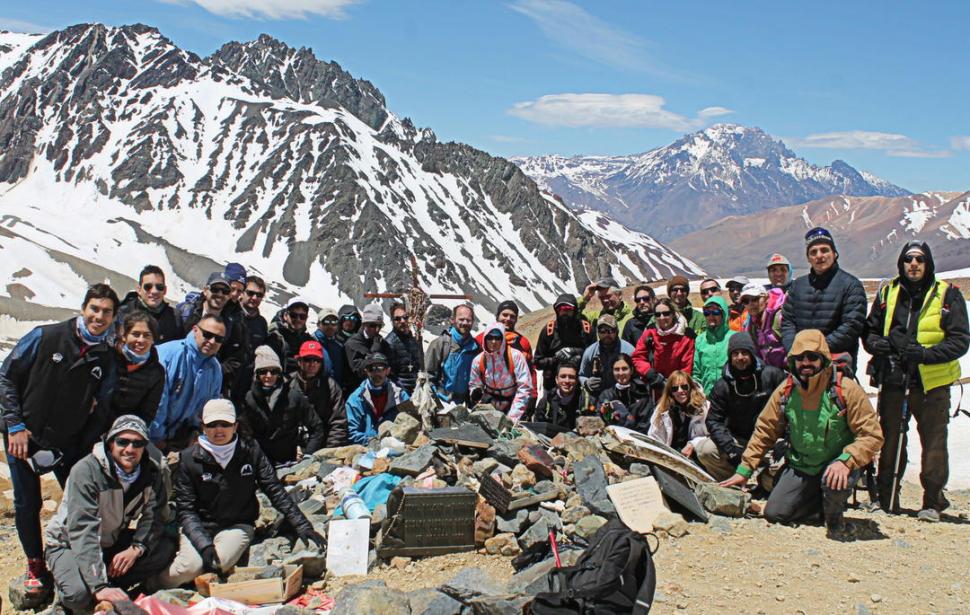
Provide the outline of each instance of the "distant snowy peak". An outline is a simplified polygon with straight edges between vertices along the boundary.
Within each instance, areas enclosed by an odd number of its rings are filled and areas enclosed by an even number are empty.
[[[620,221],[664,239],[678,236],[709,224],[727,215],[740,215],[763,209],[803,202],[835,194],[896,196],[909,194],[906,190],[868,174],[862,174],[839,159],[826,168],[814,165],[799,157],[782,143],[758,128],[729,124],[717,124],[701,131],[686,135],[669,145],[640,154],[625,156],[546,156],[513,159],[524,171],[543,185],[561,194],[567,202],[581,208],[593,208],[615,215]]]

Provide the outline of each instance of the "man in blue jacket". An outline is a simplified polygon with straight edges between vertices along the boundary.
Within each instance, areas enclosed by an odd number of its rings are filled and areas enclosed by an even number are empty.
[[[475,319],[473,309],[469,304],[461,304],[452,310],[452,326],[431,343],[425,355],[425,370],[429,376],[429,380],[437,396],[442,400],[461,403],[467,399],[472,360],[482,350],[471,334]]]
[[[398,413],[398,406],[409,399],[408,393],[388,379],[389,369],[388,359],[382,353],[372,353],[365,359],[364,366],[367,377],[350,396],[346,403],[346,409],[348,428],[348,439],[350,443],[366,445],[372,438],[377,436],[377,427],[381,422],[394,420]]]
[[[180,450],[189,444],[197,429],[202,408],[206,402],[219,397],[224,373],[216,356],[225,340],[226,327],[221,317],[210,314],[202,317],[184,339],[165,343],[158,347],[159,360],[166,372],[166,380],[158,410],[149,430],[150,439],[163,451]]]

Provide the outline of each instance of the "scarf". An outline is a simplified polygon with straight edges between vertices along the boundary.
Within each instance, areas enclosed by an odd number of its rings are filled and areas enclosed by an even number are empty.
[[[124,492],[126,492],[135,481],[139,478],[141,470],[140,464],[130,473],[125,472],[121,466],[119,465],[112,459],[112,463],[116,471],[116,474]]]
[[[632,384],[632,379],[631,382],[630,382],[626,384],[622,384],[618,382],[615,383],[615,387],[619,390],[625,390],[630,388]]]
[[[85,325],[84,320],[82,316],[78,316],[76,320],[76,331],[83,344],[87,346],[93,346],[105,341],[111,331],[111,326],[107,327],[104,333],[97,335],[92,334]]]
[[[140,355],[131,350],[127,344],[122,346],[123,353],[130,363],[137,365],[145,364],[151,355],[151,349]]]
[[[200,447],[209,452],[215,459],[218,464],[224,469],[227,467],[235,452],[238,441],[238,437],[234,437],[230,443],[223,445],[218,445],[214,444],[208,440],[207,436],[203,434],[197,439]]]

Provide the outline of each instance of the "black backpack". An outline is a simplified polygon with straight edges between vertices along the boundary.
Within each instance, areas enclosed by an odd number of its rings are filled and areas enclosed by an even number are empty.
[[[656,549],[651,550],[645,537],[629,529],[618,519],[614,518],[601,527],[592,538],[590,545],[580,557],[575,566],[553,569],[547,576],[551,591],[537,594],[531,609],[535,615],[605,615],[622,614],[645,615],[650,612],[656,587],[656,574],[652,556]]]

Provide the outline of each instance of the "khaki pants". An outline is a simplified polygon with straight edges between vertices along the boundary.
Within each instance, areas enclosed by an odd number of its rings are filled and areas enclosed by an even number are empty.
[[[709,437],[701,441],[695,450],[695,454],[702,465],[716,480],[721,481],[731,477],[735,474],[736,469],[736,465],[731,463],[725,454],[718,449],[717,444]],[[739,443],[740,447],[744,445]]]
[[[172,588],[180,586],[191,581],[204,572],[202,557],[189,540],[184,533],[180,533],[179,549],[169,568],[159,575],[159,583],[162,588]],[[212,540],[223,572],[230,570],[247,551],[253,538],[254,530],[253,526],[242,524],[238,524],[218,532]]]

